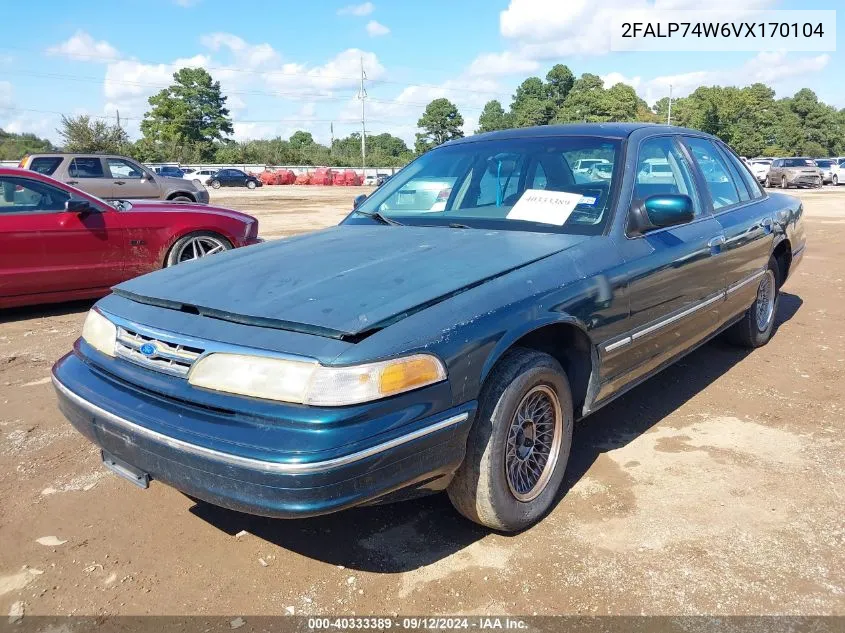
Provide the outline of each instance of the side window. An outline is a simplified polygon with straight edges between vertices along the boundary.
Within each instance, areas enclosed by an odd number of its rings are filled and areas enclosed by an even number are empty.
[[[29,166],[30,170],[46,175],[52,175],[61,163],[63,158],[59,156],[55,156],[51,157],[37,157],[32,159]]]
[[[74,178],[104,178],[105,176],[100,158],[96,157],[77,157],[72,160],[69,169],[69,175]]]
[[[543,190],[547,188],[548,182],[544,169],[541,163],[537,161],[534,171],[533,177],[530,182],[526,184],[526,189],[538,189]]]
[[[747,167],[740,161],[729,147],[723,145],[721,148],[724,154],[728,159],[731,164],[735,167],[744,183],[752,199],[760,199],[764,194],[759,185],[758,181]]]
[[[674,141],[672,137],[657,137],[644,141],[639,149],[637,173],[634,189],[634,199],[643,200],[655,195],[676,194],[686,195],[692,198],[695,215],[699,216],[704,212],[696,189],[691,167]]]
[[[112,158],[108,158],[107,161],[109,170],[113,178],[132,179],[141,179],[144,175],[138,168],[127,161],[122,159]]]
[[[718,150],[709,140],[687,136],[685,140],[703,175],[712,200],[714,211],[740,202],[740,198],[737,186],[724,159],[720,154]]]
[[[33,180],[22,178],[0,176],[0,214],[55,212],[64,210],[65,202],[70,198],[70,194],[53,186]]]

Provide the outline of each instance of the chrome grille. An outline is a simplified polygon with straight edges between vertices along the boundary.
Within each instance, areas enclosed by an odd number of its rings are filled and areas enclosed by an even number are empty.
[[[149,369],[181,377],[186,377],[192,365],[205,350],[148,336],[118,325],[115,351],[117,356]],[[141,348],[148,345],[153,347],[152,353],[142,353]]]

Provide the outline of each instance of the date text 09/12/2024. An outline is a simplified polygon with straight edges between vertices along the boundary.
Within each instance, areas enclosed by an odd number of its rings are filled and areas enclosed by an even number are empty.
[[[523,630],[528,628],[528,623],[521,619],[508,617],[458,617],[411,616],[402,618],[380,617],[366,617],[308,618],[307,625],[308,630],[387,630],[391,629],[404,630],[429,630],[433,629],[444,630],[452,629],[457,630]]]

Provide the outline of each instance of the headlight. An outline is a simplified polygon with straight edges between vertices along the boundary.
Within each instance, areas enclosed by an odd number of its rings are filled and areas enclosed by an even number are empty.
[[[266,399],[317,406],[343,406],[376,400],[405,392],[445,380],[447,371],[440,360],[428,354],[419,354],[401,358],[347,367],[326,367],[316,362],[300,361],[269,357],[227,353],[213,353],[197,361],[187,378],[192,385],[214,390]]]
[[[99,351],[109,356],[115,357],[116,334],[117,334],[116,326],[95,309],[91,309],[88,313],[83,327],[82,338],[90,345]]]

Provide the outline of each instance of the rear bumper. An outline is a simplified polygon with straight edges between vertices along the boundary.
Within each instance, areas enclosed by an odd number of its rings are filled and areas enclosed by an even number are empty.
[[[54,365],[53,378],[61,411],[76,429],[112,456],[189,495],[236,511],[281,518],[294,518],[323,514],[378,500],[401,491],[405,494],[443,488],[464,458],[466,439],[474,414],[474,405],[467,405],[412,422],[404,433],[372,439],[367,445],[355,444],[346,452],[326,458],[290,455],[273,459],[244,454],[234,442],[211,447],[207,441],[190,441],[153,427],[156,420],[168,420],[189,427],[191,415],[200,416],[195,407],[157,397],[147,397],[127,384],[119,384],[71,353]],[[228,423],[254,429],[255,433],[278,441],[280,433],[270,433],[244,415],[242,420],[236,417]]]
[[[207,190],[198,191],[194,194],[197,202],[200,203],[205,204],[209,203],[210,198]]]

